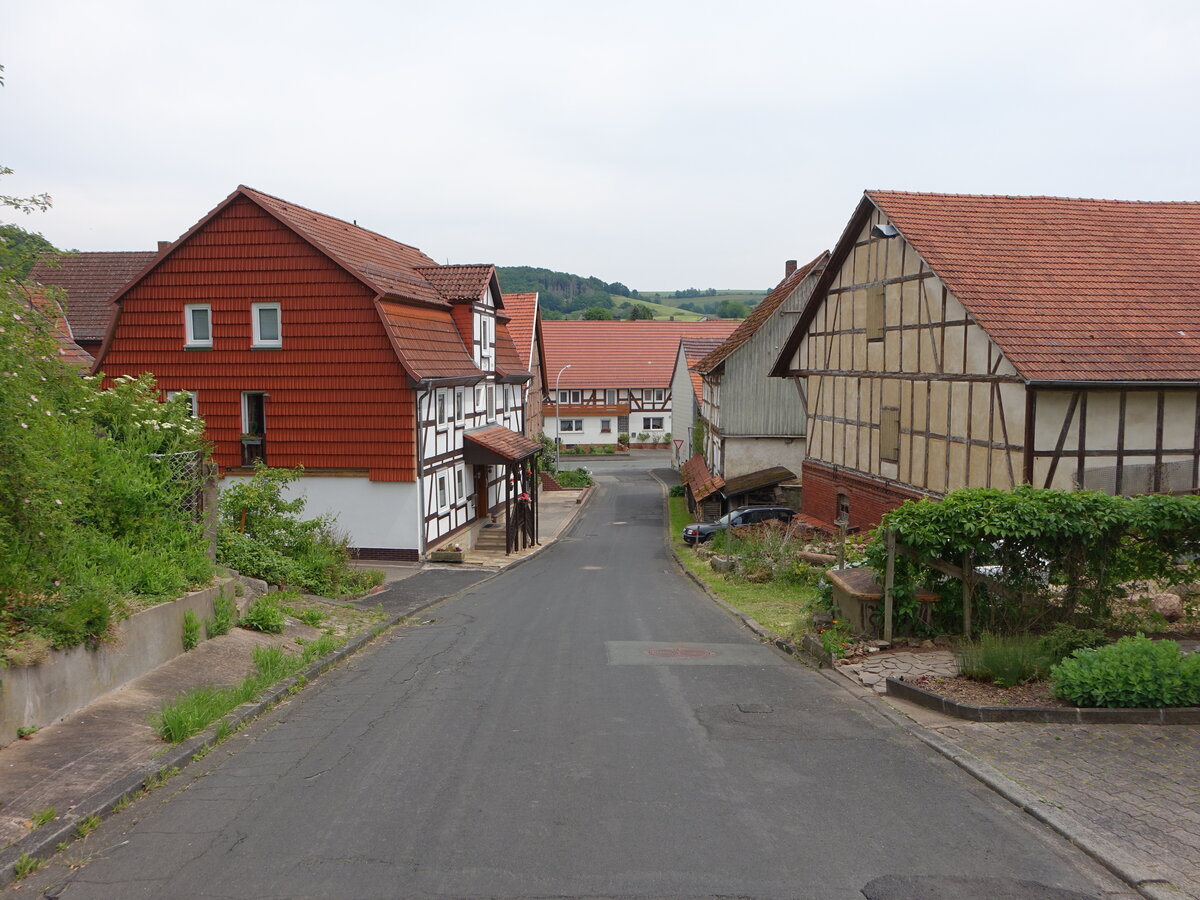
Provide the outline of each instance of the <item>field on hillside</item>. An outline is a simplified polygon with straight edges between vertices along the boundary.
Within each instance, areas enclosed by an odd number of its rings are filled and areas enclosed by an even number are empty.
[[[722,302],[731,301],[753,306],[762,300],[768,292],[760,290],[720,290],[714,295],[685,298],[674,298],[674,291],[640,291],[641,301],[648,304],[652,301],[657,304],[675,307],[683,303],[689,303],[706,312],[711,312]]]

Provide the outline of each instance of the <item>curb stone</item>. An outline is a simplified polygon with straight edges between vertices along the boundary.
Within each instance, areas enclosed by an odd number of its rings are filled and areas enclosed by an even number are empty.
[[[107,817],[121,799],[142,789],[145,781],[164,769],[178,768],[181,774],[191,763],[193,755],[212,741],[220,722],[215,722],[203,731],[176,745],[168,745],[166,752],[79,801],[66,813],[0,851],[0,890],[15,881],[14,866],[23,855],[44,860],[55,855],[59,842],[72,843],[78,823],[90,816]],[[573,529],[583,508],[595,492],[589,490],[574,506],[571,516],[553,539],[538,546],[534,551],[455,593],[433,599],[393,616],[352,638],[340,647],[312,663],[302,671],[277,684],[255,699],[228,713],[221,721],[228,721],[235,731],[260,716],[291,695],[292,688],[303,678],[310,684],[321,675],[361,649],[368,643],[412,617],[438,605],[458,598],[533,558]]]
[[[1182,900],[1183,896],[1169,881],[1146,869],[1121,848],[1069,815],[1035,796],[1002,773],[942,736],[921,726],[887,704],[885,700],[873,691],[865,689],[857,691],[849,680],[832,669],[824,668],[807,646],[797,647],[731,606],[719,597],[682,562],[671,538],[667,485],[652,472],[651,476],[661,484],[668,528],[665,542],[677,565],[707,596],[733,615],[762,640],[773,644],[799,661],[816,669],[818,674],[866,704],[873,711],[926,745],[1011,803],[1064,838],[1149,900]]]

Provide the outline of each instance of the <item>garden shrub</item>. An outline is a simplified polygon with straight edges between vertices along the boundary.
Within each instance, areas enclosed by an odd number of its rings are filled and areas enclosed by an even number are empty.
[[[682,497],[686,495],[686,487],[682,484],[677,484],[670,487],[667,494],[672,497]]]
[[[1096,648],[1110,642],[1107,633],[1100,629],[1079,628],[1060,621],[1050,632],[1040,637],[1040,646],[1051,664],[1056,664],[1077,650]]]
[[[285,628],[286,620],[277,598],[272,594],[265,594],[255,599],[239,622],[241,627],[251,629],[270,634],[281,634]]]
[[[272,469],[257,462],[253,476],[223,489],[219,503],[218,558],[221,563],[245,575],[262,579],[272,584],[297,586],[317,595],[334,596],[359,592],[377,582],[377,576],[351,567],[348,538],[337,531],[333,517],[302,518],[305,506],[305,498],[284,499],[284,488],[301,476],[303,469]]]
[[[578,468],[573,470],[564,470],[559,472],[555,475],[555,479],[563,488],[570,489],[581,489],[594,483],[592,477],[585,468]]]
[[[899,542],[914,551],[916,558],[896,556],[896,630],[920,630],[912,588],[920,583],[939,587],[943,599],[933,612],[943,626],[962,619],[962,585],[927,564],[933,558],[960,565],[969,553],[973,567],[992,566],[988,576],[976,582],[974,625],[980,629],[1000,633],[1022,633],[1060,622],[1087,627],[1104,627],[1112,621],[1114,601],[1123,595],[1126,581],[1193,580],[1200,571],[1200,496],[1156,496],[1125,498],[1088,491],[1071,492],[1019,486],[1013,490],[967,489],[951,492],[941,501],[911,501],[886,515],[868,549],[869,563],[882,574],[886,560],[886,529],[893,529]],[[1179,559],[1191,560],[1182,572],[1176,566]]]
[[[955,653],[961,674],[974,680],[990,682],[1002,687],[1008,687],[1043,678],[1048,674],[1052,660],[1048,655],[1041,639],[1031,635],[999,635],[984,631],[978,642],[964,642],[956,646]]]
[[[1177,642],[1167,640],[1156,641],[1139,634],[1100,648],[1078,650],[1050,670],[1054,694],[1081,707],[1138,708],[1192,706],[1200,703],[1200,655],[1183,656]]]

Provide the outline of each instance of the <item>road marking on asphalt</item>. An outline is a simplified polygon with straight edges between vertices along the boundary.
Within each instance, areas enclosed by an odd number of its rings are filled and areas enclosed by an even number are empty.
[[[585,571],[599,571],[605,568],[601,566],[582,566],[581,569]]]
[[[608,663],[612,665],[706,665],[729,666],[763,666],[784,665],[787,661],[764,645],[711,643],[624,641],[609,641],[605,643]]]

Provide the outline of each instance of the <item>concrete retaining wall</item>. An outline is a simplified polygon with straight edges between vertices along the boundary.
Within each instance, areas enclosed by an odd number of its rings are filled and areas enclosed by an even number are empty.
[[[213,615],[214,601],[222,592],[238,601],[239,609],[243,609],[253,590],[244,591],[245,597],[235,597],[238,580],[224,577],[212,586],[138,613],[116,624],[114,638],[92,649],[82,645],[67,650],[53,651],[41,664],[0,670],[0,746],[14,740],[20,727],[45,727],[74,712],[100,696],[125,684],[184,652],[182,644],[184,613],[191,609],[201,621]]]

